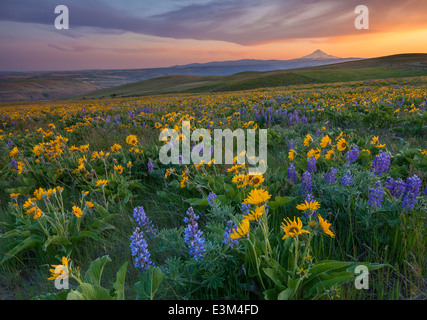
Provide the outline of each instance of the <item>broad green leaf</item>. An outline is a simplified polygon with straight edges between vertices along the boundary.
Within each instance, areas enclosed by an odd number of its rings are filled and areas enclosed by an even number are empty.
[[[73,290],[69,292],[67,296],[67,300],[113,300],[113,298],[112,298],[107,290],[98,285],[94,285],[87,283],[83,283],[76,289],[78,290]]]
[[[28,249],[32,247],[35,247],[42,244],[43,240],[40,236],[34,235],[30,235],[30,236],[21,241],[20,240],[18,244],[8,252],[4,254],[4,256],[0,263],[0,265],[4,263],[6,261],[14,257],[22,251]]]
[[[137,300],[152,300],[160,284],[165,277],[163,273],[159,268],[155,267],[150,267],[149,269],[143,272],[139,276],[140,281],[135,284],[134,287],[137,293]]]
[[[111,262],[111,260],[108,255],[98,258],[91,263],[88,269],[85,274],[84,278],[84,282],[87,283],[94,285],[100,285],[101,277],[106,263]]]
[[[116,300],[125,300],[124,290],[125,288],[125,279],[127,268],[128,262],[125,262],[119,270],[116,275],[116,279],[113,285],[113,287],[117,295]]]

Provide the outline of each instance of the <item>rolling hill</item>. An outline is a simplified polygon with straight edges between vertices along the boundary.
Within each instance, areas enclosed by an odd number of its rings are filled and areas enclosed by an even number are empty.
[[[286,70],[279,70],[262,72],[258,71],[249,71],[226,76],[170,75],[131,83],[99,90],[89,93],[73,96],[72,99],[95,99],[136,96],[170,93],[190,93],[244,90],[266,87],[274,87],[301,84],[328,83],[365,80],[419,76],[427,75],[427,54],[400,54],[396,55],[333,64]]]

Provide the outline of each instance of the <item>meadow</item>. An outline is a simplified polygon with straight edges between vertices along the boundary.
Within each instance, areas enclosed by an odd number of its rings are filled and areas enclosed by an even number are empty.
[[[427,298],[426,222],[427,192],[427,76],[407,78],[309,84],[228,92],[186,93],[107,99],[6,103],[0,105],[0,299],[252,299],[335,299],[398,300]],[[192,165],[163,165],[159,160],[159,149],[168,141],[159,141],[160,130],[167,128],[181,129],[182,121],[190,121],[192,128],[268,129],[268,160],[265,174],[249,175],[246,164],[220,165],[214,162]],[[369,271],[367,289],[355,286],[361,266]],[[59,279],[69,281],[69,289],[57,290],[53,284]],[[60,273],[54,273],[57,265],[68,267]]]

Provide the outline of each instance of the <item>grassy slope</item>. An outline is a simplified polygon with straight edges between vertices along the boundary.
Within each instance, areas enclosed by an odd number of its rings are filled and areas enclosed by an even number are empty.
[[[183,76],[177,75],[156,78],[104,89],[73,97],[74,98],[103,98],[137,96],[156,94],[186,92],[190,93],[244,90],[266,87],[274,87],[298,84],[327,83],[404,77],[427,75],[427,54],[403,54],[398,55],[362,60],[315,67],[287,70],[282,70],[263,72],[244,72],[229,76]]]

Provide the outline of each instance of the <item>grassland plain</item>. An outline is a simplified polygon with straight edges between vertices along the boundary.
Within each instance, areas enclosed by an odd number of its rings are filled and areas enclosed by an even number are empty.
[[[426,267],[427,77],[402,78],[401,71],[368,66],[357,71],[366,78],[377,72],[388,79],[322,83],[332,72],[322,70],[298,73],[299,79],[318,79],[319,84],[303,82],[296,85],[229,92],[187,93],[94,100],[78,100],[20,103],[1,103],[0,108],[0,232],[0,293],[4,299],[348,299],[426,299]],[[166,141],[158,141],[160,130],[170,127],[180,131],[183,120],[190,121],[192,128],[268,129],[268,169],[264,175],[248,176],[246,164],[218,165],[213,162],[191,165],[162,165],[158,158],[158,150]],[[61,278],[52,265],[68,266],[70,289],[56,290],[53,282]],[[261,78],[223,84],[228,90],[247,89],[268,83]],[[369,271],[368,290],[355,288],[356,268],[362,265]],[[345,69],[336,71],[336,79],[348,79]]]

